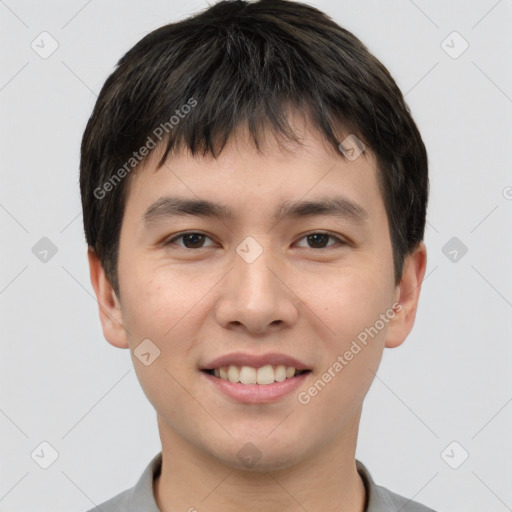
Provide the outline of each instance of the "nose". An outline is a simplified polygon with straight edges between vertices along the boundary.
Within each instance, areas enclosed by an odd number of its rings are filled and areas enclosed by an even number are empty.
[[[289,327],[297,321],[299,299],[293,289],[293,285],[290,281],[289,273],[283,271],[284,267],[277,259],[268,245],[254,261],[247,260],[237,254],[233,258],[233,267],[222,282],[220,294],[215,309],[217,322],[224,328],[245,330],[253,334],[262,334],[268,331]]]

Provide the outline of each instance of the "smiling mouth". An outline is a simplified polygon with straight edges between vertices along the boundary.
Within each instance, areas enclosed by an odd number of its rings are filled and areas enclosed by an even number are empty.
[[[277,382],[282,382],[288,379],[292,379],[302,374],[311,372],[311,370],[297,370],[293,367],[289,367],[282,365],[267,365],[257,368],[246,366],[229,365],[213,369],[208,369],[200,370],[220,379],[235,383],[239,383],[248,385],[252,384],[267,385]]]

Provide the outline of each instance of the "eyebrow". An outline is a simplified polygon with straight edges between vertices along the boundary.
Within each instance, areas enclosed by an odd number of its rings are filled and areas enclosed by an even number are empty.
[[[286,218],[300,218],[312,216],[330,216],[351,221],[358,224],[363,224],[369,220],[369,215],[366,209],[357,203],[343,196],[320,198],[313,201],[285,201],[273,215],[274,220],[278,222]],[[143,214],[141,220],[147,228],[163,219],[175,217],[192,216],[223,219],[232,219],[236,216],[226,205],[202,199],[189,199],[176,196],[164,196],[155,201]]]

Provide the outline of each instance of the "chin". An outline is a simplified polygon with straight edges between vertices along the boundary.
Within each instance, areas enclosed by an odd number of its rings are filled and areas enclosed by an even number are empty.
[[[241,435],[234,439],[230,439],[228,446],[216,453],[212,453],[219,461],[228,466],[238,470],[256,472],[264,472],[282,470],[297,464],[306,455],[298,452],[298,448],[304,449],[304,439],[301,439],[300,444],[287,430],[283,429],[281,439],[275,432],[269,436],[270,429],[259,435],[252,434],[245,436]]]

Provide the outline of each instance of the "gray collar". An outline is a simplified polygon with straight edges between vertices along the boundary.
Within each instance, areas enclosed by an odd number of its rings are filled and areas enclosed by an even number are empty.
[[[100,510],[104,512],[117,512],[121,510],[125,512],[161,512],[156,503],[153,490],[153,481],[160,474],[162,461],[162,452],[158,452],[150,462],[134,487],[123,492],[89,512]],[[367,501],[365,512],[436,512],[431,509],[411,500],[396,494],[383,487],[376,484],[364,464],[356,459],[356,467],[365,485]]]

